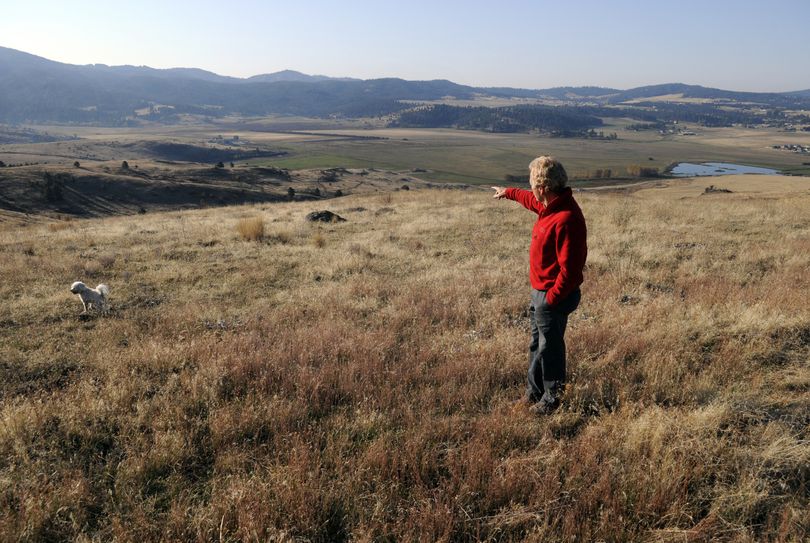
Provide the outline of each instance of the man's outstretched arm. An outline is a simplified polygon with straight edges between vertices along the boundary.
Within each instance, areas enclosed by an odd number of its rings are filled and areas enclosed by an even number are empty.
[[[513,200],[519,203],[527,209],[536,213],[539,212],[540,204],[534,195],[531,191],[521,189],[496,186],[492,186],[491,188],[496,191],[492,198],[499,199],[506,199]]]

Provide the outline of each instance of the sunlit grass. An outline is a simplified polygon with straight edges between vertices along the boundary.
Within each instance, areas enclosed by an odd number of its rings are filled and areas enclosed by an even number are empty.
[[[569,383],[562,410],[540,419],[511,409],[524,387],[528,330],[527,249],[533,217],[511,202],[495,202],[485,192],[415,191],[341,198],[326,204],[348,222],[311,225],[303,216],[325,204],[291,203],[71,222],[67,229],[37,226],[0,232],[0,426],[0,533],[5,540],[608,541],[800,541],[808,530],[808,429],[810,318],[810,198],[804,194],[765,200],[733,195],[678,199],[577,193],[588,220],[590,250],[582,305],[568,323]],[[78,279],[111,286],[111,315],[80,319],[81,306],[67,290]],[[235,224],[262,217],[263,243],[245,243]]]
[[[248,218],[242,218],[237,223],[237,230],[242,239],[249,241],[259,241],[263,239],[265,234],[265,227],[264,220],[260,217],[252,217]]]

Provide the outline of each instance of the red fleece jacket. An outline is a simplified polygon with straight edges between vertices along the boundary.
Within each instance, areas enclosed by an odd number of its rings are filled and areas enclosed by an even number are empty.
[[[586,225],[582,211],[574,199],[570,187],[566,189],[546,207],[536,199],[532,191],[508,187],[505,194],[506,198],[516,201],[529,210],[537,213],[538,217],[533,229],[530,247],[530,281],[533,288],[546,291],[546,304],[553,306],[572,292],[583,282],[583,270],[587,256]]]

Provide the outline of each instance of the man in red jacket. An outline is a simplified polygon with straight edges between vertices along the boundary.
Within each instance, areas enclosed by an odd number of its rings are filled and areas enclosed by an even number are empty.
[[[561,163],[552,157],[541,156],[530,163],[530,191],[516,188],[492,187],[495,191],[494,198],[514,200],[537,215],[530,246],[530,281],[532,288],[530,312],[532,338],[529,350],[528,388],[525,398],[518,402],[528,406],[534,413],[549,413],[558,407],[566,376],[566,360],[564,336],[568,315],[577,308],[581,296],[579,287],[583,281],[583,270],[587,255],[586,226],[583,214],[567,185],[567,175]]]

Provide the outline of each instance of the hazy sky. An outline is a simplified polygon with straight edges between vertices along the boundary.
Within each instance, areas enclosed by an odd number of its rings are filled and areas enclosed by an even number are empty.
[[[810,0],[680,0],[676,1],[574,0],[429,1],[343,0],[173,0],[125,2],[109,0],[0,0],[0,44],[62,62],[147,65],[158,68],[197,67],[225,75],[243,77],[290,68],[312,74],[366,78],[447,79],[470,85],[538,88],[572,85],[593,85],[623,88],[670,82],[681,82],[735,90],[778,91],[810,89]]]

